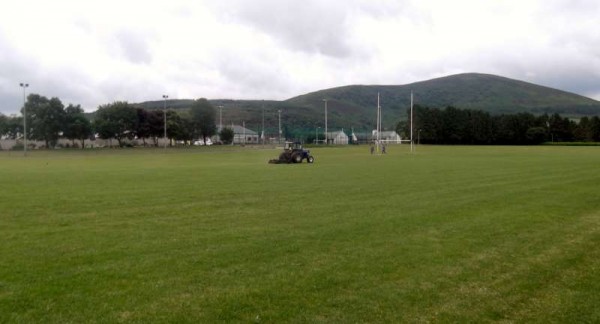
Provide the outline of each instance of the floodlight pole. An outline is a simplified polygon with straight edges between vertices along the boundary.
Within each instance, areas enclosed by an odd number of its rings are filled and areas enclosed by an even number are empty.
[[[165,142],[164,144],[164,148],[166,151],[168,141],[167,136],[167,128],[166,109],[166,104],[168,97],[168,95],[162,95],[162,96],[164,100],[163,114],[164,120],[164,138]]]
[[[282,134],[281,125],[281,111],[279,108],[278,113],[279,130],[279,136],[278,141],[280,145],[281,143],[281,138]]]
[[[221,104],[219,107],[218,105],[219,111],[219,126],[221,132],[223,126],[222,125],[222,110],[223,106]]]
[[[380,143],[381,123],[381,116],[380,97],[380,93],[378,93],[377,96],[377,123],[376,127],[377,137],[377,151],[379,154],[380,150]]]
[[[24,88],[23,89],[23,110],[24,138],[24,156],[28,155],[27,154],[27,135],[26,116],[26,88],[30,86],[29,85],[28,83],[20,83],[20,87]]]
[[[219,135],[218,133],[219,142],[223,142],[222,141],[220,133],[223,129],[222,124],[222,110],[223,106],[221,105],[218,106],[219,110]]]
[[[316,127],[315,132],[315,144],[318,144],[318,131],[320,128],[321,127]]]
[[[328,144],[328,133],[327,135],[328,129],[327,111],[327,105],[328,99],[321,99],[324,101],[325,115],[325,144]]]
[[[410,134],[411,148],[411,152],[415,151],[414,150],[413,135],[413,93],[411,90],[411,98],[410,117]]]

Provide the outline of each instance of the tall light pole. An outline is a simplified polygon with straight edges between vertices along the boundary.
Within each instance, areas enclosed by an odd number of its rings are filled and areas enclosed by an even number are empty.
[[[219,135],[218,133],[219,142],[222,142],[222,140],[220,136],[222,129],[223,131],[222,122],[222,110],[223,106],[221,105],[218,106],[219,110]]]
[[[327,105],[328,99],[321,99],[324,101],[325,115],[325,144],[328,144],[328,133],[327,135],[328,130],[327,113]]]
[[[378,93],[377,96],[377,128],[376,126],[377,136],[376,138],[377,142],[377,151],[379,154],[380,148],[380,144],[381,136],[380,138],[381,128],[381,116],[380,97],[380,93]]]
[[[279,127],[279,137],[278,141],[280,145],[281,143],[281,137],[282,133],[281,126],[281,110],[278,110]]]
[[[410,116],[410,136],[411,148],[411,152],[415,151],[414,150],[413,133],[413,93],[411,90],[411,97]]]
[[[315,144],[318,144],[318,131],[320,128],[321,127],[316,127],[315,134]]]
[[[24,156],[28,155],[27,154],[27,135],[26,116],[26,88],[30,86],[29,85],[28,83],[20,83],[20,87],[24,88],[23,89],[23,103],[24,101],[23,108],[23,115],[24,133]]]
[[[221,132],[222,128],[222,110],[223,106],[221,104],[219,107],[218,105],[219,111],[219,129]]]
[[[261,136],[262,144],[264,147],[265,141],[264,124],[265,116],[264,105],[264,101],[263,99],[262,110],[262,129]]]
[[[165,139],[164,147],[166,150],[168,141],[167,136],[167,128],[166,109],[166,104],[168,97],[168,95],[162,95],[162,97],[164,100],[164,107],[163,111],[164,123],[164,141]]]

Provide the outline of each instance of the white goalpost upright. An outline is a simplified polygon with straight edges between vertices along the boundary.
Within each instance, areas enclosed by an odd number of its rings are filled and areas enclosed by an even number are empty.
[[[411,97],[410,116],[410,137],[411,153],[414,152],[413,130],[413,93],[411,90]]]
[[[380,151],[380,145],[381,121],[381,114],[380,99],[380,95],[378,92],[377,97],[377,120],[376,127],[377,137],[377,141],[376,145],[378,154]]]

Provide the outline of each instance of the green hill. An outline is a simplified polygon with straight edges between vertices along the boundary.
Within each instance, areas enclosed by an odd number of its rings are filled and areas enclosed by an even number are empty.
[[[414,92],[414,102],[418,105],[441,108],[449,106],[466,109],[478,109],[494,114],[528,112],[535,114],[554,113],[574,117],[600,114],[600,102],[580,95],[494,75],[472,73],[449,76],[405,85],[352,85],[322,90],[302,95],[283,101],[239,100],[210,100],[216,106],[222,106],[224,124],[234,123],[239,124],[245,121],[246,125],[254,129],[260,129],[264,109],[266,129],[276,129],[278,124],[278,110],[282,110],[282,125],[292,129],[314,129],[324,125],[324,99],[328,99],[328,125],[330,129],[351,128],[366,130],[372,129],[376,118],[377,92],[380,94],[385,129],[393,128],[398,121],[406,118],[406,111],[410,105],[410,92]],[[177,109],[187,109],[192,100],[168,100],[168,106]],[[163,108],[163,101],[141,103],[139,105],[146,108]]]

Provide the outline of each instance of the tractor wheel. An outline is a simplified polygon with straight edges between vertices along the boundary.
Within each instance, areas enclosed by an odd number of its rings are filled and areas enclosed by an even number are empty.
[[[293,162],[296,163],[301,163],[302,161],[302,156],[301,154],[297,154],[292,157],[293,158]]]
[[[313,156],[309,156],[307,159],[307,163],[312,163],[314,162],[314,158]]]
[[[286,152],[282,152],[279,157],[279,161],[282,163],[290,163],[290,159],[291,159],[288,153]]]

